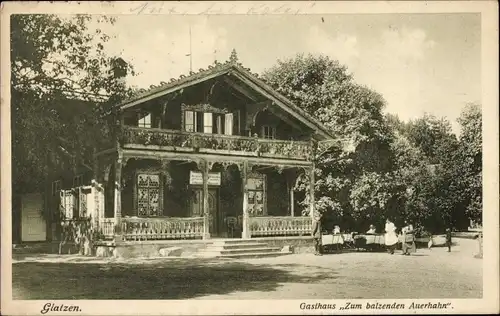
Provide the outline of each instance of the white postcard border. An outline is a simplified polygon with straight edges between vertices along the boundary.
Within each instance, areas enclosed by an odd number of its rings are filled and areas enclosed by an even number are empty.
[[[403,1],[399,2],[357,1],[330,2],[326,1],[263,2],[200,2],[88,2],[74,3],[22,2],[2,3],[1,30],[1,90],[2,94],[1,115],[1,199],[2,219],[1,223],[2,259],[2,313],[10,315],[39,315],[46,303],[77,305],[83,311],[72,314],[86,315],[122,315],[137,314],[152,315],[249,314],[359,314],[392,313],[396,314],[487,313],[499,312],[499,271],[499,247],[498,152],[498,82],[498,5],[496,1]],[[19,13],[53,13],[126,14],[316,14],[363,13],[370,14],[393,13],[441,13],[445,12],[480,12],[482,17],[482,52],[483,164],[484,224],[483,299],[469,299],[447,300],[440,299],[420,300],[323,300],[301,300],[271,301],[261,300],[257,301],[229,300],[224,301],[188,300],[178,301],[142,300],[98,301],[92,300],[64,301],[12,301],[11,248],[11,198],[10,108],[9,84],[10,80],[9,41],[9,15]],[[369,303],[391,304],[395,303],[409,305],[413,302],[421,304],[432,303],[451,303],[450,308],[442,309],[381,309],[339,310],[346,302],[359,303],[365,306]],[[335,304],[337,309],[301,309],[300,303],[315,304]]]

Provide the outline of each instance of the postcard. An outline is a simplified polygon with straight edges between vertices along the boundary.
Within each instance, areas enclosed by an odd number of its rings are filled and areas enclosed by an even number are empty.
[[[137,315],[414,314],[478,314],[499,312],[498,191],[498,2],[489,1],[284,1],[18,2],[2,3],[1,92],[2,313],[9,315]]]

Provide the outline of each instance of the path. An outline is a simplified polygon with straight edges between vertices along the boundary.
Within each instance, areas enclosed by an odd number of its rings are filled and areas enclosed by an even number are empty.
[[[378,298],[478,298],[482,296],[482,260],[473,258],[475,243],[466,241],[449,253],[444,248],[424,249],[411,256],[391,255],[384,253],[350,253],[326,255],[319,257],[308,254],[292,255],[274,258],[235,260],[205,259],[146,259],[124,260],[45,255],[18,257],[13,263],[13,299],[246,299],[292,299],[305,298],[309,299]]]

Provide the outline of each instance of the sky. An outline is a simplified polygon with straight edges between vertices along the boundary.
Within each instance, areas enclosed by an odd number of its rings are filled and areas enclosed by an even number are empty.
[[[419,117],[426,113],[450,119],[454,132],[460,131],[456,120],[465,104],[469,102],[481,103],[481,22],[479,14],[385,14],[289,15],[221,15],[187,16],[143,15],[119,16],[113,26],[107,25],[102,28],[108,35],[117,35],[106,45],[109,53],[119,55],[133,64],[138,75],[127,80],[129,84],[143,88],[189,73],[190,33],[193,71],[206,67],[216,60],[222,62],[228,59],[232,49],[236,50],[240,61],[254,72],[260,73],[276,64],[277,60],[292,58],[298,53],[324,54],[346,65],[356,82],[367,86],[383,95],[387,103],[385,111],[397,115],[405,121]]]

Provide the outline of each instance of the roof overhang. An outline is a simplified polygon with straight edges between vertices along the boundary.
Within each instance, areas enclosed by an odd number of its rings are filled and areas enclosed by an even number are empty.
[[[333,138],[324,126],[290,101],[280,94],[278,93],[268,85],[261,80],[252,75],[245,72],[239,71],[237,68],[235,72],[230,72],[230,76],[235,76],[240,80],[249,85],[251,88],[260,93],[278,105],[288,114],[302,122],[315,131],[318,139],[329,139]]]
[[[226,74],[241,81],[260,94],[264,96],[280,107],[284,112],[305,124],[308,127],[315,131],[314,138],[319,140],[332,139],[333,137],[326,127],[288,99],[276,91],[269,85],[238,65],[233,63],[226,63],[200,72],[177,80],[173,80],[158,87],[156,87],[144,93],[117,105],[117,110],[122,111],[131,108],[149,101],[178,91],[197,84]]]
[[[144,94],[130,100],[125,101],[118,106],[120,110],[124,110],[165,95],[175,92],[188,87],[225,74],[229,72],[230,66],[211,73],[204,76],[190,77],[181,78],[180,80],[174,81],[149,91]],[[190,80],[183,80],[185,79],[192,79]]]

